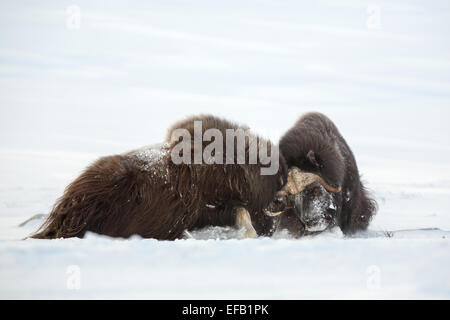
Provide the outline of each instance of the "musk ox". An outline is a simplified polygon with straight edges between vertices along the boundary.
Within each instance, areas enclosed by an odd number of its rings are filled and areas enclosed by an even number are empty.
[[[278,228],[285,228],[297,236],[319,232],[332,227],[338,225],[344,234],[350,234],[367,228],[377,208],[376,202],[371,198],[361,182],[355,158],[350,148],[332,121],[324,115],[319,113],[308,113],[300,118],[295,124],[281,139],[279,144],[280,150],[286,161],[289,169],[288,181],[284,188],[277,194],[277,198],[269,207],[271,211],[284,211]]]
[[[75,237],[82,237],[88,231],[113,237],[128,237],[133,235],[164,240],[172,240],[182,237],[185,230],[191,230],[209,225],[220,226],[236,226],[245,228],[245,236],[270,235],[274,227],[272,218],[266,209],[287,180],[287,166],[281,155],[277,160],[279,164],[274,175],[262,175],[260,171],[271,166],[258,155],[255,163],[239,163],[237,146],[222,152],[216,149],[211,150],[209,159],[216,158],[214,163],[196,163],[195,143],[193,136],[197,135],[194,124],[200,122],[202,136],[210,129],[215,129],[214,142],[226,143],[227,130],[247,129],[229,121],[208,115],[203,115],[189,118],[174,125],[169,131],[167,141],[160,145],[140,149],[118,155],[107,156],[99,159],[92,164],[67,187],[62,197],[58,200],[45,223],[32,237],[44,239]],[[266,153],[273,155],[274,147],[267,141],[247,131],[244,141],[244,159],[251,158],[251,141],[258,141],[257,148],[267,143]],[[187,157],[189,161],[175,163],[173,159],[175,155],[181,157]],[[173,135],[180,128],[184,136]],[[209,143],[203,140],[202,146],[205,150]],[[181,142],[185,148],[179,149]]]

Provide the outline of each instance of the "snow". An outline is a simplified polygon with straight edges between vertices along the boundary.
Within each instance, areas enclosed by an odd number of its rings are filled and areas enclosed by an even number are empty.
[[[79,0],[75,3],[81,10],[80,29],[66,27],[66,7],[55,1],[43,4],[2,2],[0,6],[0,265],[0,299],[85,298],[232,299],[362,298],[367,299],[450,299],[450,126],[450,74],[448,1],[363,1],[271,2],[229,1],[220,5],[205,1],[186,3],[174,0],[161,3],[135,2],[132,7],[113,3],[107,6]],[[18,225],[35,215],[47,213],[68,184],[98,157],[127,151],[162,141],[170,124],[190,114],[213,113],[250,126],[253,131],[275,141],[304,113],[312,110],[326,113],[336,124],[354,152],[366,185],[378,201],[379,211],[368,231],[346,239],[338,229],[295,240],[283,231],[270,238],[240,240],[243,231],[226,228],[211,228],[186,234],[186,239],[170,242],[147,239],[111,239],[89,233],[85,239],[21,240],[38,228],[41,219]],[[367,15],[368,4],[380,8],[380,24]],[[160,158],[151,152],[143,157],[152,161]]]
[[[144,168],[147,169],[153,165],[156,164],[161,163],[161,162],[168,154],[168,144],[164,144],[162,145],[150,146],[141,148],[131,153],[132,156],[136,156],[139,160],[143,161],[145,164]]]
[[[151,175],[155,177],[162,177],[167,180],[168,178],[168,168],[164,161],[168,159],[169,151],[168,146],[169,148],[169,143],[162,143],[153,145],[140,148],[127,154],[127,156],[137,159],[136,164],[141,170],[150,172]]]

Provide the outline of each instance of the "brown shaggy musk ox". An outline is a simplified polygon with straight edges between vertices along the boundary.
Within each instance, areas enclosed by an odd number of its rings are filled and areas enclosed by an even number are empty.
[[[280,228],[286,228],[295,234],[300,235],[322,231],[336,225],[347,235],[367,228],[377,208],[376,202],[371,198],[361,182],[359,173],[355,158],[350,148],[332,121],[324,115],[319,113],[308,113],[300,118],[295,124],[280,140],[280,152],[285,157],[289,170],[288,184],[278,194],[278,199],[270,205],[271,210],[288,209],[281,217]]]
[[[63,195],[57,202],[44,225],[31,237],[44,239],[74,237],[83,237],[87,231],[114,237],[128,237],[133,235],[164,240],[172,240],[182,237],[184,231],[203,227],[208,225],[245,227],[245,236],[268,235],[273,231],[273,218],[266,216],[263,212],[287,180],[287,166],[281,156],[277,172],[273,175],[261,175],[261,169],[268,166],[259,160],[254,164],[236,164],[204,163],[174,163],[172,154],[187,155],[189,150],[194,161],[194,134],[187,140],[181,137],[168,140],[161,145],[144,148],[118,155],[103,157],[93,163],[76,179],[67,187]],[[172,137],[176,128],[186,129],[182,132],[194,133],[194,121],[201,121],[203,134],[208,129],[216,129],[223,134],[223,143],[226,144],[226,129],[237,130],[239,126],[229,121],[212,116],[199,116],[189,118],[174,125],[169,131],[168,137]],[[221,153],[213,151],[213,157],[236,160],[238,153],[225,151]],[[251,134],[245,141],[245,156],[249,157],[249,142],[253,139],[263,140]],[[187,148],[179,150],[180,142],[187,142]],[[203,148],[209,143],[203,141]],[[270,142],[268,149],[273,150]]]

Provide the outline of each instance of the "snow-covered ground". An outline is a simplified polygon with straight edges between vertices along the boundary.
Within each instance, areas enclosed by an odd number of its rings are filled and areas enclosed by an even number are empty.
[[[318,298],[450,298],[450,111],[450,63],[448,33],[450,25],[449,1],[314,1],[231,1],[221,2],[180,0],[159,2],[62,1],[0,3],[0,298],[32,298],[275,299]],[[306,111],[322,111],[334,120],[356,155],[364,180],[379,202],[379,211],[368,232],[346,239],[338,230],[297,240],[282,234],[270,239],[235,240],[235,231],[213,228],[192,234],[196,239],[165,242],[148,239],[110,239],[91,234],[84,239],[50,240],[21,240],[37,228],[39,221],[18,225],[35,214],[48,212],[67,184],[99,156],[122,152],[163,140],[167,126],[184,116],[201,112],[213,113],[244,123],[275,141]],[[79,28],[76,20],[70,19],[75,4],[81,13]]]

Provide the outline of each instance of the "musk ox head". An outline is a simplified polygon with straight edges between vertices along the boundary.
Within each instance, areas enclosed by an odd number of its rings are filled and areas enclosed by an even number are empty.
[[[304,226],[305,231],[309,233],[320,232],[330,228],[336,225],[337,211],[338,204],[333,194],[341,192],[341,187],[334,187],[325,182],[320,176],[312,173],[302,172],[298,167],[291,167],[289,171],[287,184],[277,193],[275,198],[269,206],[265,214],[278,215],[290,210],[298,217]]]
[[[354,155],[349,146],[333,122],[326,116],[320,113],[314,112],[303,115],[285,134],[280,140],[279,144],[281,152],[285,158],[292,177],[296,176],[296,179],[291,178],[293,187],[287,188],[280,195],[287,208],[280,220],[284,222],[285,229],[297,235],[304,234],[302,227],[308,232],[318,231],[337,224],[343,233],[347,235],[360,231],[366,230],[377,208],[376,202],[370,195],[361,181],[359,172]]]

